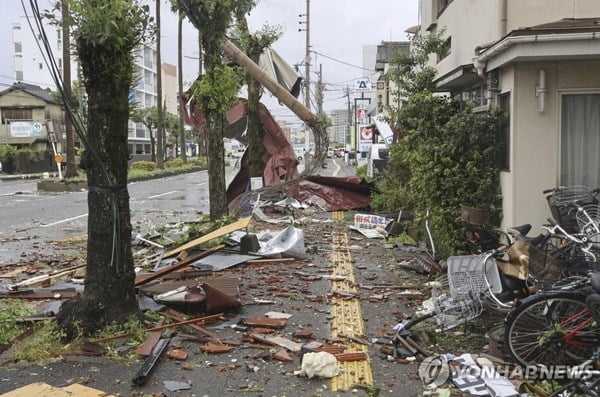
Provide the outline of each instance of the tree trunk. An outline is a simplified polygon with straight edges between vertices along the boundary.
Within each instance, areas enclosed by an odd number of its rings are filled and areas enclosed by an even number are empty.
[[[262,177],[263,167],[264,169],[262,157],[264,150],[263,140],[264,138],[264,131],[259,112],[259,106],[261,94],[261,87],[259,82],[252,78],[248,78],[248,111],[247,132],[249,143],[248,149],[249,161],[249,173],[250,177]]]
[[[154,135],[152,131],[152,127],[148,127],[150,133],[151,151],[151,161],[156,163],[156,141]]]
[[[68,4],[65,0],[61,0],[62,22],[63,49],[62,53],[63,57],[63,84],[65,97],[70,101],[72,96],[71,81],[70,32],[67,15],[69,15]],[[65,123],[66,145],[66,163],[65,178],[72,178],[78,176],[75,158],[76,154],[75,149],[75,139],[72,122],[68,112],[66,112]]]
[[[88,98],[88,138],[90,148],[83,153],[82,166],[86,171],[89,190],[88,195],[88,222],[86,278],[83,296],[64,303],[57,317],[58,324],[66,330],[68,336],[73,337],[80,328],[87,335],[113,322],[122,323],[131,315],[139,312],[134,290],[134,272],[131,245],[131,230],[129,200],[127,184],[129,92],[132,82],[133,61],[130,54],[116,54],[109,48],[104,48],[93,43],[81,40],[77,43],[79,57],[84,73]]]
[[[208,154],[207,158],[208,162],[209,186],[210,214],[211,220],[216,220],[224,215],[228,214],[228,209],[226,197],[224,144],[223,139],[223,133],[225,125],[225,121],[223,117],[219,117],[216,115],[210,115],[209,121],[210,127],[208,134]]]

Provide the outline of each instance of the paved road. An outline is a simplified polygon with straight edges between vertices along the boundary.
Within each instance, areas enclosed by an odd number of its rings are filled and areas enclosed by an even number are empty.
[[[56,193],[38,192],[35,180],[0,180],[0,243],[0,266],[16,262],[33,251],[39,250],[42,255],[51,255],[58,251],[65,254],[64,246],[49,243],[85,235],[87,228],[87,191],[67,193]],[[170,223],[195,221],[204,213],[209,213],[208,190],[208,175],[207,170],[193,173],[128,184],[133,233],[146,233]],[[327,167],[321,170],[322,175],[353,175],[353,169],[344,165],[342,159],[327,159]],[[232,167],[227,167],[226,176],[229,182],[237,171]],[[303,170],[303,161],[298,169]]]

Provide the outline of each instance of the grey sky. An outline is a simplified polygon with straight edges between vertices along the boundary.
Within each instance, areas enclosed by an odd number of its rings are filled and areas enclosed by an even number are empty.
[[[324,105],[326,110],[345,107],[345,100],[341,99],[343,86],[352,85],[352,79],[369,76],[372,72],[361,70],[363,45],[371,45],[390,40],[407,40],[405,29],[418,23],[417,12],[419,0],[311,0],[311,44],[313,50],[326,56],[312,54],[313,70],[318,70],[318,65],[323,64],[323,77],[327,90],[325,94]],[[299,32],[297,28],[305,28],[297,23],[302,19],[297,16],[305,13],[306,0],[262,0],[249,17],[250,30],[259,29],[263,24],[276,25],[282,27],[283,35],[273,46],[291,65],[303,62],[305,53],[305,32]],[[0,89],[13,83],[13,54],[11,32],[11,24],[17,22],[23,12],[20,0],[0,0],[0,54],[2,58],[0,65]],[[170,12],[167,0],[162,0],[161,14],[163,23],[162,32],[162,52],[163,62],[177,64],[177,17]],[[191,82],[197,74],[197,60],[191,59],[197,56],[197,35],[194,28],[186,23],[184,30],[184,79]],[[285,113],[284,109],[274,101],[264,98],[265,102],[275,115]],[[48,8],[49,0],[38,0],[41,9]],[[143,0],[149,4],[154,11],[154,1]],[[316,81],[316,74],[312,73],[311,80]],[[337,62],[324,56],[341,61]],[[27,5],[30,0],[23,0]],[[304,74],[304,67],[299,70]]]

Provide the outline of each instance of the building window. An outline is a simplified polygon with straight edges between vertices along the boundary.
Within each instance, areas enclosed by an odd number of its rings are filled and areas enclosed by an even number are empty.
[[[510,92],[498,95],[498,106],[500,110],[504,113],[506,117],[502,136],[503,141],[501,142],[503,146],[504,156],[504,163],[502,167],[504,171],[510,171],[510,127],[511,123],[510,102]]]
[[[2,108],[0,110],[2,114],[2,124],[6,124],[9,120],[32,120],[33,116],[33,109],[29,108]]]
[[[453,0],[437,0],[437,10],[438,16],[442,13]]]
[[[151,152],[151,145],[149,144],[144,144],[144,150],[146,154],[150,154]]]
[[[43,70],[43,63],[38,63],[38,66],[39,70]]]
[[[438,64],[440,62],[448,56],[451,52],[451,37],[449,37],[445,41],[441,50],[438,54],[437,60]]]
[[[597,150],[600,146],[600,93],[596,94],[585,94],[561,95],[561,145],[560,149],[561,159],[560,185],[582,185],[594,188],[600,185],[600,157]]]
[[[17,53],[21,53],[22,51],[22,43],[18,42],[15,42],[14,45],[14,52]]]
[[[15,77],[17,81],[22,81],[23,79],[23,71],[16,71],[15,73]]]
[[[142,144],[137,144],[135,145],[136,149],[136,154],[141,155],[139,154],[144,154],[144,145]]]

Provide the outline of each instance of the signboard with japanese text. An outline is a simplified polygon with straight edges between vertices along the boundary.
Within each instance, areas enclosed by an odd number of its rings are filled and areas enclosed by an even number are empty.
[[[359,131],[359,137],[358,141],[359,145],[359,152],[367,152],[372,144],[372,141],[374,132],[372,126],[363,125],[358,127]]]
[[[371,228],[380,227],[384,228],[390,220],[385,217],[380,216],[376,215],[366,214],[354,214],[354,226],[361,228]]]
[[[20,121],[10,121],[10,133],[11,137],[16,138],[23,138],[40,137],[44,136],[42,124],[41,122],[33,120],[22,120]]]

